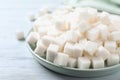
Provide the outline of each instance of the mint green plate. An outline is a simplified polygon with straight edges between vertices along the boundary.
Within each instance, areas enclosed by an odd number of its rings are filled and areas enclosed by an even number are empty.
[[[40,64],[49,69],[55,72],[66,75],[70,76],[79,77],[96,77],[108,75],[113,74],[118,71],[120,70],[120,64],[112,66],[99,69],[88,69],[82,70],[75,68],[64,67],[57,65],[53,64],[53,63],[46,60],[35,53],[33,51],[28,43],[26,41],[27,45],[28,49],[29,49],[33,56]]]

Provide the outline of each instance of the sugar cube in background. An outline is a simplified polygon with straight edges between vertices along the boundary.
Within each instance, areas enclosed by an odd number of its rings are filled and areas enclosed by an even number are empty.
[[[45,53],[47,49],[44,45],[45,44],[42,44],[41,40],[38,40],[37,45],[34,51],[35,53],[42,57],[45,57],[47,55]]]
[[[51,12],[51,8],[50,10],[49,6],[43,6],[39,11],[37,15],[39,16],[37,17],[45,16],[43,15],[47,14]]]
[[[106,40],[109,39],[110,34],[108,29],[107,25],[101,24],[99,24],[95,27],[99,29],[100,33],[100,37],[102,40]]]
[[[56,37],[61,35],[63,32],[58,30],[53,27],[49,28],[49,30],[47,31],[47,35],[50,36]]]
[[[101,47],[98,47],[97,52],[96,50],[95,56],[100,57],[104,58],[102,59],[104,60],[108,59],[109,55],[110,57],[110,52],[105,48],[103,46],[99,46]]]
[[[117,47],[120,47],[120,40],[115,42],[117,43]]]
[[[44,36],[41,38],[42,43],[47,47],[52,43],[56,42],[53,40],[55,40],[54,37],[50,36],[46,36],[48,35]]]
[[[101,46],[105,45],[103,44],[105,43],[101,40],[97,40],[93,42],[96,42],[98,45],[98,47]]]
[[[120,47],[117,47],[116,51],[115,52],[115,53],[120,55]]]
[[[94,29],[90,29],[88,32],[87,30],[87,38],[92,41],[98,40],[100,36],[100,33],[99,29],[95,28],[93,28]]]
[[[70,57],[66,54],[62,53],[57,53],[56,57],[55,58],[53,63],[60,66],[67,66],[69,58]]]
[[[75,68],[77,64],[77,59],[69,57],[68,62],[68,67]]]
[[[68,31],[66,37],[67,41],[70,42],[76,43],[77,42],[79,38],[79,34],[75,31]]]
[[[39,31],[38,32],[40,36],[40,38],[46,35],[47,35],[47,33],[49,29],[48,27],[37,27],[39,28],[35,31]]]
[[[59,49],[62,53],[63,52],[65,43],[66,43],[66,40],[59,37],[55,38],[55,45],[56,43],[59,47]]]
[[[46,60],[47,60],[51,62],[53,62],[55,57],[56,57],[57,54],[59,50],[59,46],[54,44],[50,44],[48,48],[47,49]]]
[[[85,33],[86,31],[90,29],[90,25],[85,21],[81,21],[79,25],[79,29],[80,33]]]
[[[115,53],[115,51],[117,47],[117,45],[115,41],[105,41],[104,43],[104,47],[111,53]]]
[[[107,60],[107,65],[110,66],[114,65],[119,64],[120,60],[120,58],[118,54],[111,54]]]
[[[16,38],[19,40],[24,40],[24,32],[22,31],[17,31],[16,34]]]
[[[28,17],[29,20],[31,21],[35,21],[36,18],[34,14],[30,14]]]
[[[57,20],[55,23],[55,27],[57,30],[64,31],[68,30],[70,28],[69,23],[68,23],[63,20]]]
[[[110,24],[110,17],[109,19],[110,14],[106,12],[102,12],[99,16],[100,20],[103,24],[108,25]]]
[[[89,69],[91,64],[91,61],[87,58],[83,57],[79,57],[77,63],[78,61],[78,68],[81,69]]]
[[[71,6],[63,5],[59,7],[58,6],[58,10],[62,11],[66,10],[71,11],[73,10],[73,7]]]
[[[115,31],[111,32],[111,36],[110,34],[111,39],[115,41],[119,41],[120,39],[120,31]]]
[[[79,44],[84,45],[86,44],[88,40],[85,38],[83,38],[79,40]]]
[[[104,62],[104,60],[100,57],[93,57],[92,60],[92,66],[94,69],[103,68],[105,67]]]

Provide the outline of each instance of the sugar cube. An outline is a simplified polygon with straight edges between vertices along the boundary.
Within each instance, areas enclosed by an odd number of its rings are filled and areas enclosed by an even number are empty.
[[[110,66],[114,65],[119,64],[120,59],[118,54],[111,54],[107,60],[107,65]]]
[[[41,40],[38,40],[37,45],[37,46],[34,51],[34,52],[42,57],[45,57],[47,55],[45,53],[47,48],[42,44]]]
[[[64,53],[67,54],[71,57],[73,56],[73,45],[74,44],[70,43],[67,42],[64,47]]]
[[[119,41],[120,39],[120,31],[114,31],[112,32],[111,33],[111,39],[115,41]]]
[[[81,57],[83,54],[83,47],[78,44],[75,44],[73,47],[73,53],[72,57],[75,58]]]
[[[104,47],[111,53],[115,53],[115,51],[117,47],[117,45],[115,41],[105,41],[104,43]]]
[[[24,39],[24,35],[23,31],[17,31],[16,34],[16,38],[19,40],[23,40]]]
[[[102,60],[106,60],[110,55],[110,52],[105,48],[102,46],[98,47],[98,48],[95,54],[97,57],[102,57],[104,59]]]
[[[91,62],[90,61],[88,58],[83,57],[79,57],[78,60],[78,68],[81,69],[89,69],[90,67]]]
[[[69,57],[67,54],[61,53],[57,53],[57,55],[54,60],[54,64],[62,66],[67,66]]]
[[[96,51],[98,46],[97,43],[91,41],[87,41],[85,45],[85,49],[84,47],[85,53],[86,51],[88,55],[93,56]]]
[[[98,40],[100,36],[100,32],[99,29],[94,28],[88,31],[87,32],[87,38],[92,41]]]
[[[52,43],[55,43],[54,39],[55,41],[54,37],[49,36],[45,35],[47,36],[43,36],[41,39],[42,43],[47,47]]]
[[[59,46],[54,44],[50,44],[48,48],[47,49],[46,60],[51,61],[49,62],[53,62],[55,57],[57,54],[59,50]]]
[[[75,68],[77,64],[77,59],[69,57],[68,62],[68,67],[70,67]]]
[[[92,67],[95,69],[102,68],[106,67],[104,65],[104,60],[100,57],[93,57],[92,60]]]

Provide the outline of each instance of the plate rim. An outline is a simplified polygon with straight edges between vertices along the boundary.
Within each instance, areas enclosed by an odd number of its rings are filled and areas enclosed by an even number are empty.
[[[33,55],[44,62],[46,62],[46,63],[56,67],[65,69],[69,70],[80,71],[89,72],[93,72],[98,71],[96,72],[101,71],[102,71],[114,69],[118,67],[120,67],[120,63],[112,66],[108,66],[103,68],[93,69],[82,69],[76,68],[66,67],[58,65],[55,64],[49,61],[48,61],[45,59],[41,57],[32,50],[28,42],[25,40],[25,42],[27,46],[27,47],[32,54]]]

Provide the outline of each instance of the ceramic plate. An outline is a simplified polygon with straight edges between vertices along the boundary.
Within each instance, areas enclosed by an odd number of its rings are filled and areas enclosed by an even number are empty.
[[[118,71],[120,70],[120,64],[112,66],[99,69],[88,69],[82,70],[75,68],[64,67],[57,65],[53,64],[53,63],[46,60],[35,53],[33,51],[29,44],[26,42],[27,44],[27,46],[30,51],[34,57],[40,64],[49,69],[55,72],[70,76],[79,77],[95,77],[108,75],[113,74]]]

